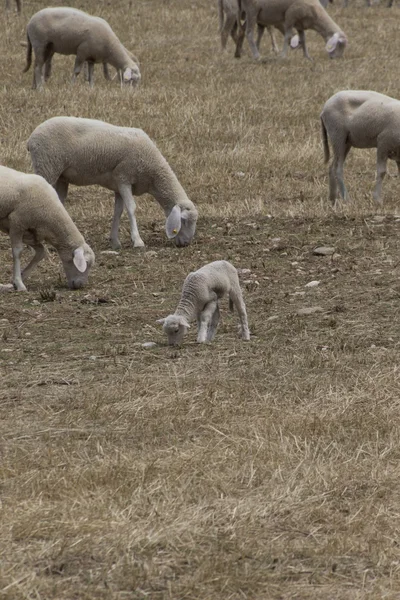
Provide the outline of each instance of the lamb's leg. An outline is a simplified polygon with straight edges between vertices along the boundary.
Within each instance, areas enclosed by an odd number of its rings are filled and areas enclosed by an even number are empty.
[[[28,264],[22,271],[22,279],[25,280],[29,277],[32,271],[37,265],[45,256],[46,252],[44,247],[42,243],[38,243],[32,246],[35,253],[32,259]]]
[[[231,289],[230,297],[235,306],[238,313],[241,325],[241,336],[243,340],[248,341],[250,338],[250,334],[248,324],[247,314],[246,309],[241,290],[239,284]]]
[[[130,185],[122,184],[119,187],[119,191],[128,214],[129,222],[130,220],[131,239],[133,243],[134,247],[143,247],[144,243],[140,236],[137,226],[135,215],[136,204],[132,194],[132,190]]]
[[[217,300],[216,305],[216,307],[210,321],[207,334],[207,341],[211,342],[214,339],[218,325],[220,317],[219,305]]]
[[[199,327],[197,339],[197,343],[203,343],[207,340],[210,323],[217,306],[217,301],[213,300],[207,303],[201,312],[200,317],[198,320]]]
[[[376,203],[380,205],[383,203],[381,197],[383,180],[386,174],[387,168],[387,162],[388,158],[386,150],[381,149],[378,145],[377,154],[377,167],[376,182],[373,193],[373,197]]]
[[[122,198],[120,194],[116,192],[115,197],[114,212],[110,236],[111,247],[115,250],[119,250],[121,248],[121,244],[118,235],[119,226],[120,220],[123,210],[124,203]]]
[[[54,187],[57,193],[62,204],[64,205],[67,197],[69,184],[66,180],[59,179],[58,180]]]

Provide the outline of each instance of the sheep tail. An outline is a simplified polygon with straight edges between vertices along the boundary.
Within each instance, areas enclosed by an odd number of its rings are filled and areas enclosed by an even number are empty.
[[[28,33],[27,36],[27,43],[26,60],[26,64],[23,70],[24,73],[28,71],[30,68],[32,60],[32,46]]]
[[[326,163],[328,162],[330,157],[330,153],[328,139],[327,132],[326,128],[322,119],[321,120],[322,138],[324,150],[324,162]]]
[[[218,8],[219,26],[219,32],[221,32],[224,24],[224,19],[223,4],[223,0],[218,0]]]

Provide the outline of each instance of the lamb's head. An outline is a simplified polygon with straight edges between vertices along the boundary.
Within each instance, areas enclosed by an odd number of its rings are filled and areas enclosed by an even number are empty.
[[[168,216],[165,225],[167,237],[170,239],[174,239],[176,246],[181,247],[186,246],[190,244],[194,236],[196,228],[198,213],[194,205],[190,208],[182,208],[178,205],[175,205]]]
[[[132,61],[129,66],[124,69],[122,75],[122,80],[124,84],[136,86],[139,85],[141,79],[141,75],[139,67],[136,63]]]
[[[336,32],[328,39],[325,48],[328,53],[330,58],[334,59],[335,58],[341,58],[345,49],[347,43],[347,39],[343,32]]]
[[[158,323],[163,325],[163,329],[167,336],[168,340],[168,345],[172,346],[181,344],[183,338],[190,326],[186,319],[181,315],[171,314],[165,318],[157,320],[157,324]]]
[[[68,283],[68,287],[71,289],[78,289],[86,285],[89,272],[95,261],[95,256],[92,250],[88,244],[85,243],[73,251],[67,250],[60,251],[60,258],[61,258]]]

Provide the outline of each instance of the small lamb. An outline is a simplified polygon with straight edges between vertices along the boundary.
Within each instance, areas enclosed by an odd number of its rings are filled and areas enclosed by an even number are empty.
[[[286,57],[289,45],[294,48],[300,45],[303,50],[304,57],[311,60],[306,44],[304,30],[311,29],[317,31],[326,41],[326,50],[331,58],[338,58],[342,56],[347,42],[346,36],[321,5],[319,0],[238,0],[238,16],[245,10],[246,18],[246,24],[245,31],[241,27],[239,33],[235,56],[240,58],[245,32],[253,55],[254,59],[259,59],[260,55],[253,37],[253,31],[256,24],[267,25],[273,25],[278,28],[282,28],[284,33],[284,44],[281,57]],[[292,37],[293,28],[297,30],[298,34]]]
[[[89,270],[93,266],[95,259],[93,251],[87,244],[58,198],[54,190],[43,178],[36,175],[22,173],[0,165],[0,230],[8,234],[11,241],[13,260],[13,283],[16,291],[26,291],[26,287],[23,282],[45,255],[45,249],[41,241],[46,241],[56,248],[62,262],[70,289],[79,289],[87,283]],[[35,253],[33,258],[21,273],[20,259],[24,243],[32,247]]]
[[[163,329],[167,336],[169,345],[179,345],[190,326],[190,322],[197,319],[198,331],[197,343],[203,343],[214,339],[220,316],[219,309],[219,299],[228,293],[230,311],[235,306],[238,312],[241,324],[241,338],[247,342],[250,338],[246,309],[242,294],[236,269],[231,263],[222,260],[209,263],[198,270],[190,273],[186,278],[184,282],[180,300],[174,313],[156,322],[163,325]]]
[[[93,71],[95,63],[110,64],[116,68],[119,74],[121,83],[138,84],[141,78],[139,67],[126,49],[121,43],[109,25],[104,19],[90,15],[77,9],[66,7],[44,8],[33,15],[27,26],[27,52],[26,65],[23,72],[27,72],[31,66],[32,56],[32,48],[35,54],[35,62],[33,84],[34,89],[43,85],[43,75],[46,82],[51,75],[51,61],[54,53],[76,56],[72,82],[75,82],[86,60],[88,64],[89,85],[93,87]]]
[[[237,22],[238,0],[218,0],[219,28],[221,39],[221,43],[222,49],[225,49],[229,35],[231,36],[236,45],[238,41],[237,28],[238,30]],[[277,54],[279,50],[276,42],[272,28],[268,24],[266,27],[269,33],[271,39],[272,49]],[[257,49],[259,49],[261,41],[265,28],[261,23],[258,27],[258,34],[256,43]],[[242,16],[244,18],[244,12]]]
[[[330,156],[328,138],[329,137],[333,149],[334,157],[329,170],[329,195],[332,205],[336,204],[338,186],[340,195],[344,201],[348,201],[348,196],[344,181],[344,162],[351,148],[377,148],[377,171],[376,182],[373,194],[374,199],[378,204],[382,204],[381,196],[383,180],[386,173],[387,159],[395,160],[400,174],[400,101],[373,91],[363,91],[347,90],[336,93],[325,103],[321,115],[322,136],[324,149],[325,163],[329,161]]]
[[[41,175],[55,188],[62,203],[66,201],[69,183],[80,186],[99,185],[115,192],[115,207],[110,237],[113,250],[121,247],[118,235],[120,218],[125,205],[130,220],[131,236],[134,247],[143,247],[144,243],[141,238],[136,224],[134,195],[152,194],[163,209],[167,218],[165,227],[168,239],[173,239],[178,247],[189,245],[195,233],[198,213],[194,205],[189,199],[171,168],[152,140],[140,129],[115,126],[105,122],[95,120],[71,117],[54,117],[40,124],[34,131],[28,141],[28,149],[30,153],[35,173]]]

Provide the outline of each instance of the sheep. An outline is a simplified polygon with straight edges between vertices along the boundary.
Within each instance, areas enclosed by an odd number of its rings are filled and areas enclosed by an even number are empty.
[[[219,29],[221,37],[221,43],[222,49],[226,48],[228,37],[230,34],[236,45],[238,40],[237,31],[237,22],[238,0],[218,0],[219,25]],[[276,54],[279,50],[271,27],[268,24],[266,27],[269,33],[271,39],[272,49]],[[260,43],[265,29],[263,25],[258,25],[258,33],[256,45],[259,50]]]
[[[351,148],[377,148],[377,173],[373,196],[376,203],[382,204],[381,196],[383,179],[386,173],[387,159],[395,160],[400,174],[400,101],[373,91],[346,90],[336,93],[326,102],[320,116],[325,160],[326,164],[330,157],[328,138],[330,139],[334,156],[333,161],[329,169],[329,194],[330,200],[335,206],[337,198],[337,188],[344,201],[348,201],[348,196],[343,177],[344,162]]]
[[[54,53],[76,56],[72,82],[74,83],[81,70],[83,63],[87,60],[88,66],[89,85],[93,87],[93,71],[95,63],[108,63],[115,67],[118,71],[121,83],[129,83],[136,85],[140,82],[141,76],[139,67],[119,40],[107,22],[103,19],[88,14],[77,9],[65,7],[43,9],[33,15],[27,26],[27,46],[26,65],[23,72],[27,72],[31,66],[32,58],[32,48],[35,54],[35,62],[33,82],[33,88],[41,87],[51,74],[51,61]]]
[[[18,14],[21,14],[23,6],[23,0],[16,0],[16,6]],[[10,0],[6,0],[5,7],[6,5],[6,10],[9,10],[10,8]]]
[[[246,309],[240,286],[236,268],[230,263],[224,260],[210,262],[196,271],[189,273],[184,282],[180,300],[174,313],[156,322],[163,325],[163,329],[167,336],[169,345],[179,345],[190,326],[190,321],[197,320],[198,330],[197,343],[210,342],[214,339],[220,316],[219,309],[219,299],[228,293],[230,311],[235,306],[238,312],[241,324],[240,331],[242,339],[246,341],[250,340]]]
[[[57,195],[52,187],[41,177],[37,175],[22,173],[0,165],[0,230],[10,236],[13,258],[13,286],[18,291],[27,291],[24,282],[36,266],[45,256],[45,249],[41,241],[46,241],[56,248],[62,262],[70,289],[82,288],[87,282],[89,270],[93,266],[95,259],[93,252],[58,199]],[[32,259],[22,272],[20,261],[24,243],[32,247],[35,253]]]
[[[152,194],[166,214],[166,234],[169,239],[173,239],[178,247],[189,245],[195,233],[198,211],[189,199],[170,166],[150,138],[140,129],[115,126],[101,121],[70,117],[54,117],[40,124],[31,135],[27,143],[35,172],[43,177],[55,188],[62,203],[66,200],[69,183],[80,186],[97,184],[115,192],[115,205],[110,237],[113,250],[122,247],[118,238],[119,221],[125,205],[130,221],[131,237],[134,247],[145,246],[138,231],[135,215],[136,206],[133,195]]]
[[[342,56],[347,42],[345,34],[331,18],[318,0],[238,0],[238,16],[244,11],[246,15],[246,26],[245,30],[241,27],[239,33],[235,56],[240,57],[245,32],[254,58],[259,60],[260,54],[254,41],[253,30],[256,23],[263,25],[273,25],[281,30],[284,35],[284,44],[281,56],[286,57],[290,41],[291,47],[302,46],[305,58],[311,60],[306,44],[304,31],[309,28],[316,31],[326,40],[326,50],[331,58],[338,58]],[[292,27],[297,30],[298,36],[292,36]]]

